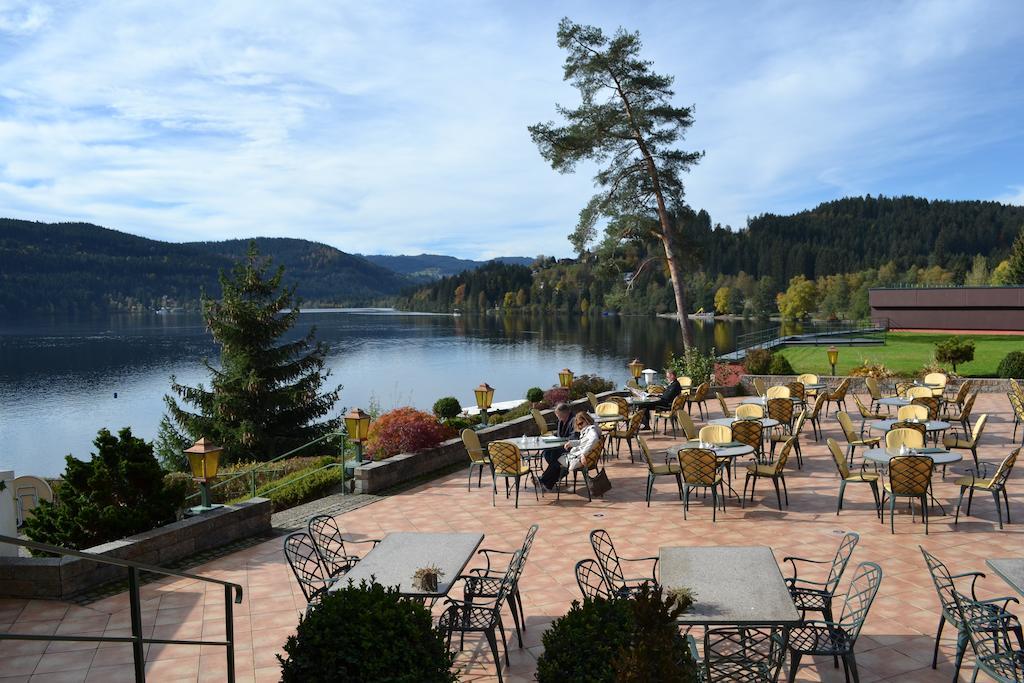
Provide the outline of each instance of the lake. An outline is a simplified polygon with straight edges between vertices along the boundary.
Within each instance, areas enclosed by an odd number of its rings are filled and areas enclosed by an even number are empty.
[[[305,310],[294,333],[303,333],[315,324],[319,339],[327,346],[331,381],[344,386],[338,408],[367,407],[372,400],[385,409],[409,404],[428,411],[438,397],[454,394],[464,405],[475,405],[472,389],[485,380],[495,388],[495,402],[521,398],[532,385],[547,388],[558,383],[557,371],[567,366],[577,374],[595,373],[623,383],[629,376],[626,363],[635,356],[657,369],[670,352],[681,350],[677,322],[655,317],[589,317],[509,315],[453,316],[407,313],[384,309]],[[208,380],[201,361],[205,356],[216,362],[217,350],[199,315],[121,315],[89,321],[49,320],[0,325],[0,469],[12,468],[19,474],[55,475],[63,471],[65,454],[88,458],[97,429],[130,426],[134,434],[150,440],[156,435],[171,375],[191,386]],[[695,321],[697,343],[704,349],[732,350],[736,335],[756,328],[757,322]]]

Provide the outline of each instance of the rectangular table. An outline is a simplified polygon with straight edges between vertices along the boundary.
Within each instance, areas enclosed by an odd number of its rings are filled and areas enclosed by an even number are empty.
[[[1005,559],[987,559],[985,563],[1019,594],[1024,595],[1024,558],[1009,558]]]
[[[386,535],[381,542],[356,564],[338,584],[347,585],[349,578],[358,584],[363,579],[370,581],[371,577],[383,586],[397,586],[403,596],[418,598],[439,598],[447,595],[455,579],[462,573],[484,538],[483,533],[441,533],[395,532]],[[439,578],[437,592],[424,592],[413,585],[413,576],[417,569],[435,565],[445,573]]]
[[[690,546],[686,547],[661,547],[659,561],[660,583],[666,590],[674,588],[690,588],[695,594],[694,604],[687,612],[679,617],[679,623],[695,625],[792,625],[799,622],[800,618],[771,549],[763,546],[750,547]]]

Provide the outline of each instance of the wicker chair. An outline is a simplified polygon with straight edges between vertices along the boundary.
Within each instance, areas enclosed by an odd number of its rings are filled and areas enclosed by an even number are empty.
[[[767,385],[765,381],[761,378],[754,378],[753,383],[756,393],[760,396],[765,396],[767,389]]]
[[[897,411],[896,419],[901,421],[916,420],[924,422],[929,420],[929,414],[928,407],[915,403],[904,406],[900,406]]]
[[[778,458],[772,464],[759,464],[756,460],[747,465],[747,472],[745,477],[742,503],[745,507],[747,484],[751,482],[750,495],[752,503],[756,481],[760,478],[771,479],[775,489],[779,511],[782,511],[782,498],[780,494],[779,483],[781,482],[786,504],[788,508],[788,491],[786,487],[784,470],[790,453],[793,448],[794,439],[791,437],[784,445],[780,451]]]
[[[784,398],[789,399],[791,396],[789,388],[783,385],[776,386],[773,386],[768,388],[765,394],[766,399]]]
[[[1003,529],[1003,517],[1000,502],[1000,494],[1001,492],[1006,509],[1006,522],[1011,523],[1006,485],[1021,449],[1018,447],[1003,459],[991,478],[978,478],[973,471],[955,482],[960,486],[960,492],[954,524],[958,523],[959,513],[963,500],[964,493],[968,492],[968,501],[966,513],[969,517],[974,490],[990,493],[993,497],[997,513],[999,528]]]
[[[361,558],[348,552],[345,543],[358,544],[372,543],[371,549],[379,543],[381,539],[345,539],[341,530],[333,516],[329,515],[316,515],[309,519],[307,525],[308,534],[321,561],[329,576],[333,577],[343,574],[356,565]]]
[[[924,383],[938,385],[934,387],[930,387],[932,396],[940,399],[943,395],[947,386],[948,378],[945,373],[927,373],[923,379]]]
[[[837,411],[836,415],[847,442],[847,451],[846,455],[849,463],[852,467],[854,460],[855,450],[858,446],[866,448],[872,448],[877,446],[882,441],[880,437],[861,438],[855,430],[850,416],[845,411]]]
[[[599,564],[596,560],[587,558],[579,561],[575,566],[575,574],[577,583],[584,598],[594,600],[598,599],[609,600],[613,598],[612,594],[605,580]]]
[[[948,415],[948,421],[952,423],[957,423],[962,427],[965,434],[971,432],[970,418],[978,395],[977,391],[968,397],[960,409],[959,413]],[[1014,440],[1016,431],[1014,434]]]
[[[764,453],[763,449],[764,437],[764,430],[759,420],[753,420],[741,419],[733,422],[731,429],[731,440],[744,444],[753,448],[755,457],[759,461],[764,460]]]
[[[790,398],[781,397],[779,398],[769,398],[766,403],[767,417],[775,420],[780,423],[777,429],[789,434],[792,426],[794,409],[794,403]]]
[[[822,407],[826,404],[828,398],[827,394],[823,393],[818,395],[813,407],[807,414],[807,418],[811,423],[815,441],[818,442],[821,434],[819,419]]]
[[[687,413],[692,414],[692,406],[697,404],[702,421],[705,418],[705,411],[707,407],[706,400],[707,394],[709,390],[709,383],[703,382],[691,393],[686,395],[686,405]]]
[[[547,436],[551,434],[549,427],[545,418],[539,409],[534,408],[530,410],[538,429],[538,436]]]
[[[924,433],[919,424],[895,429],[890,429],[885,435],[885,448],[891,451],[895,451],[904,446],[908,448],[924,448]]]
[[[699,431],[696,427],[690,415],[684,411],[679,411],[677,414],[678,421],[683,430],[685,436],[689,439],[694,439],[698,437]]]
[[[873,377],[864,377],[864,383],[866,388],[871,399],[869,410],[873,411],[877,410],[880,400],[884,397],[877,379]]]
[[[1011,392],[1008,395],[1014,415],[1014,425],[1013,434],[1011,438],[1012,442],[1016,442],[1016,434],[1018,428],[1024,420],[1024,400],[1023,400],[1015,394]]]
[[[835,410],[843,409],[845,412],[846,408],[845,400],[850,386],[851,379],[845,377],[835,389],[823,394],[826,398],[826,418],[828,414],[828,404],[835,404]]]
[[[586,396],[591,406],[591,409],[596,412],[599,402],[596,396],[593,392],[586,392]]]
[[[680,500],[682,500],[682,489],[681,472],[677,463],[656,464],[653,460],[646,441],[643,437],[638,437],[638,441],[642,455],[648,467],[648,476],[646,488],[646,502],[648,507],[650,507],[650,502],[655,481],[659,476],[673,476],[678,486]]]
[[[794,452],[796,456],[798,470],[803,468],[802,455],[799,438],[806,421],[806,413],[802,411],[798,414],[791,431],[773,429],[769,437],[770,447],[769,460],[773,459],[776,445],[778,443],[784,443],[792,437],[794,440]]]
[[[928,420],[937,420],[939,415],[939,399],[932,396],[928,396],[926,397],[917,397],[912,399],[911,405],[917,405],[925,407],[928,412]]]
[[[678,416],[682,410],[686,399],[684,395],[681,394],[673,399],[671,407],[667,410],[661,410],[653,412],[653,432],[656,433],[659,419],[662,423],[662,433],[667,435],[667,427],[670,423],[671,425],[674,438],[677,432],[677,428],[679,423]]]
[[[578,476],[582,473],[587,492],[588,501],[592,501],[590,474],[590,470],[601,471],[600,464],[604,450],[605,444],[604,439],[599,439],[591,450],[583,456],[582,460],[578,469],[570,471],[573,474],[573,491],[575,492],[578,481]],[[563,486],[567,481],[570,470],[566,467],[562,467],[556,496],[556,500],[560,500],[560,494]]]
[[[727,626],[706,629],[703,639],[703,659],[699,656],[695,639],[688,633],[687,641],[692,657],[700,663],[699,680],[703,683],[733,682],[752,683],[775,683],[778,679],[785,657],[786,632],[782,627]]]
[[[883,487],[881,504],[879,508],[881,521],[884,525],[885,500],[889,498],[890,524],[891,533],[894,533],[895,502],[897,498],[908,498],[912,503],[914,499],[920,503],[922,516],[927,536],[929,515],[928,506],[928,497],[931,486],[931,478],[934,464],[932,458],[921,455],[893,456],[889,463],[888,478]]]
[[[721,472],[723,464],[712,450],[696,448],[686,448],[679,451],[678,456],[682,479],[684,521],[687,517],[691,490],[697,489],[710,490],[712,495],[713,511],[713,522],[716,521],[717,511],[720,501],[723,512],[726,507],[726,498],[724,480]]]
[[[887,416],[872,410],[865,406],[858,396],[854,393],[853,397],[856,405],[862,419],[859,434],[862,438],[866,430],[868,420],[884,420]]]
[[[910,399],[921,398],[931,398],[932,394],[931,389],[927,387],[912,385],[906,389],[906,397]]]
[[[975,472],[981,473],[982,472],[978,457],[977,450],[982,436],[987,423],[988,418],[987,414],[983,414],[977,420],[974,425],[970,438],[961,439],[953,435],[948,435],[943,438],[943,446],[951,450],[957,449],[970,450],[975,464]]]
[[[790,397],[794,399],[794,403],[799,406],[806,406],[806,392],[804,384],[798,381],[788,383],[785,385],[789,392]]]
[[[519,495],[521,486],[521,480],[525,477],[532,481],[535,491],[535,496],[539,502],[539,485],[535,475],[527,463],[523,461],[519,447],[513,443],[501,441],[496,441],[488,444],[488,451],[492,466],[492,473],[495,479],[494,489],[492,493],[492,506],[496,506],[496,478],[505,479],[506,499],[510,497],[511,481],[515,483],[515,508],[518,508]]]
[[[474,468],[478,468],[478,489],[481,485],[482,475],[484,468],[491,470],[491,463],[488,455],[481,446],[477,432],[472,429],[466,428],[461,433],[461,437],[466,448],[470,460],[467,487],[468,492],[471,488],[471,481]]]
[[[716,398],[718,401],[724,417],[729,418],[733,417],[733,412],[729,408],[724,397],[720,392],[716,391]]]
[[[644,415],[642,411],[636,411],[629,419],[625,430],[617,429],[610,433],[610,437],[615,440],[615,450],[618,454],[622,441],[626,442],[629,450],[631,463],[634,462],[633,441],[637,439],[642,425]]]
[[[761,405],[756,403],[740,404],[735,411],[734,417],[738,419],[762,419],[765,415],[765,408]]]
[[[970,395],[973,387],[973,381],[968,379],[961,382],[955,395],[945,403],[945,413],[947,417],[952,414],[953,405],[959,411],[963,409],[964,404]]]
[[[597,529],[590,532],[590,541],[606,584],[612,595],[616,597],[628,597],[641,589],[645,585],[657,585],[657,566],[659,558],[655,556],[636,558],[625,558],[619,556],[608,532],[602,529]],[[625,578],[621,563],[623,562],[644,562],[653,561],[649,577]]]
[[[842,509],[846,485],[851,483],[866,484],[870,486],[874,500],[876,515],[879,514],[880,496],[878,485],[881,476],[876,472],[868,472],[864,470],[863,465],[859,472],[851,472],[846,458],[837,442],[830,437],[826,442],[838,471],[840,478],[839,490],[837,504],[837,516]]]

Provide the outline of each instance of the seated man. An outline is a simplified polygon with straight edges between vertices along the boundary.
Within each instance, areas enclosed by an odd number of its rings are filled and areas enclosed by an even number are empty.
[[[678,380],[676,372],[670,369],[665,372],[668,383],[658,402],[652,406],[644,410],[643,429],[650,429],[650,410],[667,410],[671,409],[674,400],[681,394],[682,388]]]

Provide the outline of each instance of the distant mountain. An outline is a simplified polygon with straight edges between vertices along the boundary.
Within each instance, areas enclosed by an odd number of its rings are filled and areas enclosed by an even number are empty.
[[[418,283],[425,283],[449,276],[458,274],[467,270],[474,270],[487,264],[497,262],[516,265],[530,266],[535,259],[526,257],[501,257],[483,261],[464,259],[449,256],[433,254],[422,254],[418,255],[365,255],[364,258],[373,263],[409,277]]]
[[[85,314],[124,310],[143,310],[166,306],[197,310],[201,290],[216,295],[219,291],[218,275],[244,253],[248,240],[178,244],[153,240],[85,223],[46,223],[0,218],[0,316],[14,317],[36,314]],[[297,291],[307,306],[376,304],[391,298],[412,282],[409,278],[327,245],[298,239],[256,238],[262,253],[286,268],[286,281],[297,284]]]

